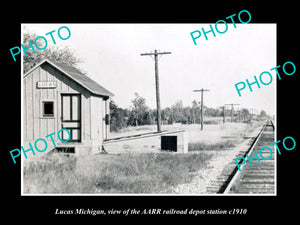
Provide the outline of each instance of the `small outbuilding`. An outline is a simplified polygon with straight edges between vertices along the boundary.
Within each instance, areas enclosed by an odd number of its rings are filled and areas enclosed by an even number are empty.
[[[46,138],[50,149],[46,151],[53,150],[78,154],[95,154],[102,150],[102,142],[108,138],[109,126],[109,106],[110,98],[113,94],[75,68],[64,64],[58,63],[48,59],[45,59],[29,71],[23,77],[23,100],[22,104],[23,114],[23,147],[28,149],[29,143],[33,144],[36,139],[42,138],[54,132],[56,133],[63,128],[70,130],[71,137],[69,141],[64,143],[59,141],[57,135],[53,135],[56,144],[55,148],[50,138]],[[63,140],[68,139],[68,133],[65,131],[60,133]]]

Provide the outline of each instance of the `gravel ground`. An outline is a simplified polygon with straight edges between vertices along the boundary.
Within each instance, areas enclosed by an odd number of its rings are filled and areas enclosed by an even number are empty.
[[[191,195],[204,194],[210,194],[206,188],[210,186],[211,182],[217,180],[217,178],[221,173],[224,167],[230,163],[235,159],[238,152],[244,149],[245,150],[249,148],[251,144],[251,139],[247,139],[234,148],[225,150],[216,150],[200,151],[197,153],[188,153],[191,154],[201,154],[201,152],[210,153],[214,155],[206,167],[199,171],[197,173],[191,183],[182,184],[178,186],[172,188],[173,194],[187,194]],[[248,137],[256,137],[262,127],[257,127],[259,128],[254,129],[251,133],[246,136]]]

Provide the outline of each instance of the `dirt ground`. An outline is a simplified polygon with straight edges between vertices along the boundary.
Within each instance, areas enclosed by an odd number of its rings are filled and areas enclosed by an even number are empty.
[[[202,142],[208,144],[213,144],[224,141],[230,140],[234,140],[240,142],[244,136],[245,136],[262,123],[255,120],[252,124],[240,123],[230,123],[210,124],[204,125],[204,128],[201,132],[200,128],[200,124],[182,125],[178,124],[168,125],[162,125],[162,130],[168,130],[166,131],[177,130],[186,130],[188,134],[188,142],[191,143]],[[109,134],[109,138],[114,138],[133,135],[146,133],[151,132],[156,132],[156,125],[144,125],[146,126],[131,127],[125,128],[118,132],[113,132]]]
[[[228,149],[207,150],[190,153],[191,154],[200,154],[209,152],[212,156],[208,163],[208,165],[203,168],[197,172],[196,172],[194,177],[192,181],[188,183],[183,184],[173,187],[172,192],[175,194],[194,195],[202,194],[200,195],[212,194],[216,193],[210,193],[207,188],[212,185],[212,182],[217,180],[217,178],[221,173],[224,167],[233,161],[236,157],[239,151],[246,149],[250,147],[251,142],[249,142],[249,138],[255,138],[259,132],[261,128],[258,126],[254,126],[250,129],[248,129],[244,136],[248,138],[243,140],[242,139],[236,143],[235,147]]]

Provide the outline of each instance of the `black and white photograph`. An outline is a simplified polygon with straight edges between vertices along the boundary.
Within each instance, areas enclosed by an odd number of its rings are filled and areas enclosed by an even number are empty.
[[[27,223],[43,222],[68,223],[92,222],[96,224],[120,222],[125,223],[129,220],[164,222],[181,222],[212,223],[216,220],[223,223],[242,223],[246,221],[269,224],[282,218],[291,220],[298,215],[298,208],[294,203],[298,195],[297,182],[298,160],[297,143],[297,39],[297,5],[287,2],[268,4],[243,3],[243,6],[215,3],[193,2],[165,4],[161,2],[117,3],[105,5],[101,2],[89,2],[66,4],[51,2],[37,4],[33,2],[8,2],[3,8],[10,16],[3,15],[2,26],[3,47],[2,100],[3,155],[1,164],[3,168],[4,220]]]
[[[270,144],[275,142],[276,94],[276,70],[270,70],[276,66],[276,24],[219,24],[215,28],[226,32],[209,31],[205,34],[207,38],[197,39],[198,45],[194,45],[193,31],[203,32],[211,28],[208,24],[22,24],[22,35],[26,56],[23,52],[22,119],[23,154],[22,163],[22,194],[53,195],[57,194],[112,195],[206,195],[224,194],[229,195],[276,195],[276,152]],[[293,67],[287,64],[285,69],[289,72]],[[261,150],[262,146],[271,146]]]

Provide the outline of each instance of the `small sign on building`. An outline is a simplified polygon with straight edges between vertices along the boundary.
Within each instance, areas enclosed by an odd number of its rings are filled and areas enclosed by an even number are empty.
[[[37,82],[37,88],[56,88],[57,86],[56,81],[41,81]]]

